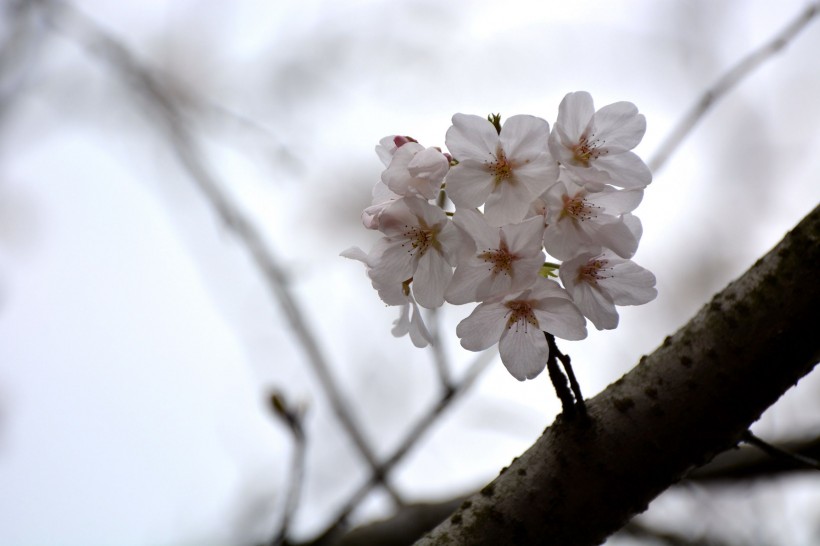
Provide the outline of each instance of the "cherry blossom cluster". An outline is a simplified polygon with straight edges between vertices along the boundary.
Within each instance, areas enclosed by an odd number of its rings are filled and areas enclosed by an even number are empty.
[[[364,226],[383,234],[368,254],[355,246],[341,254],[364,263],[373,286],[387,305],[401,307],[392,332],[397,336],[408,334],[415,346],[423,347],[433,342],[418,306],[432,310],[446,303],[456,304],[479,303],[455,329],[463,348],[478,352],[498,343],[502,362],[517,380],[532,379],[544,369],[549,353],[545,332],[570,341],[587,337],[586,318],[599,330],[617,328],[619,318],[616,306],[645,304],[656,297],[655,276],[629,259],[635,254],[643,229],[633,213],[652,177],[647,165],[632,151],[645,134],[646,120],[631,102],[618,102],[596,110],[589,92],[568,93],[561,103],[551,131],[548,121],[531,115],[515,115],[501,122],[500,116],[454,115],[445,139],[447,151],[423,145],[408,136],[387,136],[375,149],[386,168],[374,188],[372,205],[361,213]]]

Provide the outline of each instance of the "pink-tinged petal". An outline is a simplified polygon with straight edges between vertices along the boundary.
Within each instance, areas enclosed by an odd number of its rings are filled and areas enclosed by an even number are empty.
[[[598,158],[595,162],[595,168],[608,174],[610,179],[607,183],[617,186],[630,189],[637,189],[646,187],[652,180],[652,175],[649,169],[641,159],[637,155],[632,152],[624,152],[624,153],[604,155]]]
[[[503,363],[512,376],[521,381],[534,378],[541,373],[545,367],[549,352],[548,345],[543,332],[537,328],[523,321],[523,324],[514,324],[503,332],[499,344],[499,351]]]
[[[641,239],[643,231],[641,222],[639,218],[630,213],[627,213],[622,216],[624,222],[637,240]]]
[[[434,343],[432,337],[423,321],[422,316],[417,306],[413,305],[411,323],[410,321],[409,333],[412,343],[419,348],[423,348]]]
[[[572,340],[578,340],[583,339],[587,336],[587,332],[584,317],[574,303],[568,299],[551,297],[537,300],[537,305],[533,307],[533,312],[539,324],[539,328],[563,339]]]
[[[484,303],[477,306],[470,315],[457,325],[456,334],[461,340],[461,344],[466,350],[479,351],[487,349],[498,341],[506,325],[506,318],[507,308],[498,302]]]
[[[490,226],[482,213],[472,208],[462,208],[457,210],[453,218],[453,222],[465,232],[470,235],[475,242],[476,248],[483,252],[484,250],[497,247],[499,242],[499,228]]]
[[[600,150],[607,150],[611,153],[617,153],[633,149],[640,142],[646,132],[646,121],[644,116],[638,113],[637,107],[633,103],[622,101],[605,106],[596,112],[594,116],[595,132],[595,138],[603,141]]]
[[[446,261],[452,266],[456,266],[459,258],[459,253],[465,246],[469,248],[473,243],[469,241],[465,244],[463,239],[463,235],[452,221],[446,219],[435,237],[438,243],[437,251],[438,249]]]
[[[407,301],[401,305],[399,316],[393,323],[393,327],[391,330],[392,335],[396,337],[401,337],[410,332],[410,305]]]
[[[477,301],[482,301],[493,297],[500,296],[513,292],[512,285],[513,278],[504,273],[486,275],[476,288],[475,296]]]
[[[535,196],[527,186],[515,180],[502,182],[487,198],[484,210],[485,218],[490,225],[497,226],[519,222],[524,219]]]
[[[397,149],[395,142],[396,135],[388,135],[390,136],[383,137],[375,148],[376,153],[385,166],[388,166],[393,156]]]
[[[620,257],[627,258],[633,256],[637,249],[639,242],[627,225],[620,219],[615,218],[613,222],[605,223],[595,225],[595,234],[591,240],[611,250]]]
[[[431,147],[418,152],[410,161],[407,167],[410,175],[416,178],[422,178],[434,181],[439,181],[443,180],[449,169],[449,162],[445,156],[437,149]]]
[[[408,199],[416,199],[414,198],[401,198],[393,202],[382,211],[379,220],[379,231],[390,237],[399,237],[406,232],[407,226],[413,226],[418,224],[417,218],[408,207]]]
[[[623,214],[633,211],[642,201],[644,192],[643,188],[630,190],[619,190],[607,187],[598,192],[589,192],[585,198],[588,202],[606,209],[607,213],[617,215]]]
[[[516,167],[515,172],[516,180],[526,186],[529,190],[531,195],[535,197],[539,196],[551,186],[557,182],[559,175],[559,168],[558,164],[549,153],[545,153],[528,163]]]
[[[559,105],[559,111],[556,123],[571,141],[577,142],[581,135],[587,127],[595,111],[592,97],[588,92],[582,91],[578,91],[566,95]]]
[[[566,290],[559,285],[556,281],[543,278],[539,278],[533,285],[529,291],[529,293],[526,297],[533,300],[540,300],[548,298],[558,298],[570,301],[571,299]]]
[[[531,115],[516,115],[509,118],[504,122],[499,138],[506,157],[517,165],[534,160],[540,155],[548,150],[549,125],[547,121]]]
[[[524,290],[530,287],[539,277],[538,273],[544,262],[544,252],[540,252],[534,256],[515,260],[513,267],[512,281],[509,288],[509,292],[516,292]]]
[[[420,224],[428,228],[438,225],[444,224],[447,220],[447,216],[441,208],[435,206],[420,198],[405,198],[404,202],[407,208],[416,219],[414,225]]]
[[[498,133],[493,125],[485,118],[478,116],[457,113],[453,116],[452,121],[453,125],[448,129],[445,139],[446,147],[455,159],[462,162],[468,159],[484,162],[491,158],[490,156],[496,153],[499,143]]]
[[[415,257],[406,247],[405,242],[400,240],[391,241],[385,249],[380,259],[369,272],[370,278],[375,282],[383,284],[400,283],[412,277],[415,264]]]
[[[372,267],[373,262],[368,254],[359,247],[354,246],[347,249],[341,252],[340,256],[362,262],[368,267]]]
[[[656,280],[654,274],[629,260],[624,260],[615,263],[610,272],[611,277],[599,281],[600,285],[617,305],[640,305],[653,300],[658,295],[655,286]]]
[[[619,322],[619,317],[614,304],[608,296],[600,290],[593,286],[586,283],[579,283],[576,288],[573,294],[573,299],[579,308],[598,330],[607,330],[616,328]]]
[[[569,138],[560,126],[556,124],[553,128],[548,139],[548,147],[551,155],[554,159],[557,162],[565,165],[571,162],[573,158],[573,154],[570,148],[572,144]]]
[[[466,262],[462,262],[456,269],[445,293],[445,300],[452,304],[459,305],[470,302],[478,301],[477,292],[481,284],[489,280],[487,272],[487,264],[474,259],[472,259]]]
[[[493,187],[494,179],[483,163],[472,160],[465,160],[450,169],[446,179],[446,191],[448,196],[457,207],[475,208],[484,204]]]
[[[500,228],[503,234],[502,236],[511,252],[519,256],[530,256],[540,254],[542,242],[543,230],[543,221],[539,218],[534,217],[520,223],[507,225]]]
[[[429,309],[440,307],[444,301],[444,295],[453,273],[452,268],[439,253],[432,249],[428,250],[419,260],[417,268],[413,278],[413,293],[419,305]]]
[[[582,230],[580,223],[570,219],[563,219],[559,221],[550,223],[545,230],[543,239],[544,247],[549,255],[560,260],[566,260],[571,258],[580,252],[586,252],[595,250],[600,247],[600,243],[593,243],[589,235]]]

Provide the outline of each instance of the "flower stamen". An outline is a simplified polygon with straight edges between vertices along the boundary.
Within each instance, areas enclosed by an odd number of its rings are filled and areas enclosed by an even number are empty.
[[[529,326],[538,328],[539,324],[533,312],[532,305],[527,301],[515,300],[506,303],[505,306],[509,309],[507,323],[507,328],[510,329],[515,325],[517,333],[521,327],[526,332]]]
[[[573,145],[571,149],[574,155],[574,160],[586,167],[590,166],[591,161],[596,159],[602,155],[606,155],[609,151],[598,149],[605,144],[605,141],[594,138],[594,133],[590,136],[582,135],[577,144]]]

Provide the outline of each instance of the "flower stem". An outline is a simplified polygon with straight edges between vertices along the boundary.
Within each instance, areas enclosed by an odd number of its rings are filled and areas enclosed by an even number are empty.
[[[558,397],[561,401],[563,414],[567,419],[573,419],[576,413],[576,409],[573,395],[569,388],[567,378],[561,370],[557,362],[557,354],[561,352],[556,349],[554,335],[544,332],[546,338],[549,346],[549,354],[547,360],[547,367],[549,375]]]
[[[545,332],[549,348],[549,354],[547,364],[551,380],[562,403],[564,414],[571,419],[577,412],[582,418],[586,418],[587,414],[586,408],[579,384],[574,373],[569,355],[563,354],[557,346],[554,336],[549,333]],[[560,360],[566,373],[566,377],[557,364],[557,360]],[[567,386],[567,376],[571,390]]]

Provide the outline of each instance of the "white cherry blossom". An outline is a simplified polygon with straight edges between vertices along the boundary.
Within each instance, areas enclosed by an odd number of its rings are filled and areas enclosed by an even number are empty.
[[[559,114],[549,138],[549,147],[553,156],[563,167],[580,175],[586,184],[596,189],[605,184],[626,188],[643,188],[652,181],[651,172],[641,159],[631,151],[641,141],[646,129],[646,119],[631,102],[619,102],[605,106],[596,112],[590,94],[584,91],[567,94],[559,105]]]
[[[593,192],[573,181],[570,176],[563,176],[561,181],[552,186],[542,197],[546,207],[546,221],[548,225],[544,233],[543,243],[546,250],[550,255],[562,260],[571,258],[582,252],[594,250],[601,247],[609,248],[622,257],[629,258],[636,252],[640,237],[640,230],[633,231],[622,216],[636,208],[643,196],[643,190],[619,190],[606,186],[599,191]]]
[[[370,271],[370,278],[377,284],[382,286],[413,279],[413,293],[417,302],[423,307],[434,308],[443,304],[445,291],[453,274],[452,268],[459,242],[459,236],[455,227],[441,209],[415,197],[407,197],[396,201],[381,213],[378,229],[387,236],[377,243],[379,249],[378,259]]]
[[[484,212],[489,223],[495,226],[518,222],[524,219],[532,201],[557,180],[558,168],[547,147],[549,124],[543,119],[527,115],[512,116],[506,120],[499,133],[493,124],[486,119],[475,115],[455,114],[452,119],[453,124],[446,133],[446,146],[459,164],[451,168],[446,180],[447,194],[457,207],[474,208],[484,205]]]
[[[428,200],[436,198],[449,168],[449,160],[438,148],[425,148],[416,142],[407,142],[400,146],[394,153],[388,166],[381,176],[382,182],[394,193],[401,196],[418,196]]]
[[[549,353],[548,344],[544,335],[545,331],[563,339],[578,340],[585,338],[587,334],[585,320],[566,292],[556,282],[539,277],[531,287],[519,293],[486,301],[477,306],[474,311],[457,326],[456,332],[464,348],[473,351],[483,351],[498,342],[502,362],[513,377],[521,381],[534,378],[544,369]]]
[[[401,337],[408,334],[413,344],[417,347],[422,348],[433,343],[432,337],[425,325],[417,304],[410,290],[410,282],[404,282],[381,286],[373,282],[383,300],[389,305],[401,306],[399,316],[394,322],[391,333],[396,337]],[[365,266],[368,273],[377,261],[377,257],[368,254],[358,247],[351,247],[342,252],[341,256],[362,262]]]
[[[654,299],[657,295],[655,275],[630,260],[620,258],[610,251],[606,250],[599,254],[585,253],[562,263],[559,272],[562,283],[582,313],[600,330],[617,328],[619,317],[615,306],[644,304]]]
[[[534,217],[520,223],[496,227],[490,226],[480,212],[474,209],[458,209],[453,220],[459,228],[463,242],[461,255],[450,285],[446,293],[446,300],[456,305],[474,301],[479,301],[527,288],[536,278],[545,258],[542,248],[543,222],[540,217]]]

